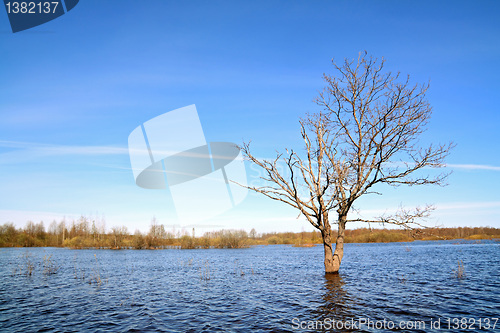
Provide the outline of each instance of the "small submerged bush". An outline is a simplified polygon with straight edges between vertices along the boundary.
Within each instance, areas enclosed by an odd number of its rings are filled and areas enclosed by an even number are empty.
[[[211,248],[215,248],[224,249],[222,248],[232,249],[248,247],[247,243],[248,239],[248,234],[243,230],[220,230],[222,231],[209,232],[205,233],[203,237],[197,238],[191,236],[185,235],[180,238],[180,245],[181,249],[193,249],[202,248],[206,249]]]
[[[272,236],[267,239],[267,243],[270,245],[275,245],[280,243],[280,239],[276,236]]]
[[[346,243],[378,243],[399,242],[406,242],[411,240],[408,235],[396,232],[384,231],[375,231],[377,232],[372,232],[354,236],[346,236]]]
[[[246,243],[248,236],[246,232],[242,230],[223,230],[216,233],[216,237],[214,246],[217,248],[229,248],[233,249],[246,247]]]
[[[316,245],[317,244],[307,243],[302,243],[298,242],[294,244],[293,247],[315,247]]]
[[[197,243],[195,238],[190,236],[185,235],[183,236],[180,238],[181,249],[195,249],[197,246],[196,242]]]
[[[63,247],[68,247],[74,249],[82,249],[91,248],[95,246],[95,245],[92,239],[83,237],[84,236],[77,236],[70,239],[66,239],[63,243]]]

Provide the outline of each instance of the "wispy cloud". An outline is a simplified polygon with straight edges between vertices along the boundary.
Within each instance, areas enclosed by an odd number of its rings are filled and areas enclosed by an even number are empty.
[[[447,164],[446,167],[447,167],[455,169],[474,170],[481,170],[496,171],[500,171],[500,166],[483,165],[477,164]]]
[[[14,164],[24,162],[38,158],[50,156],[63,156],[68,155],[77,156],[114,155],[119,155],[128,154],[129,152],[128,148],[116,146],[80,146],[58,145],[54,145],[38,143],[11,141],[0,140],[0,147],[7,148],[13,148],[14,150],[0,154],[0,164]]]
[[[447,203],[437,204],[436,207],[439,210],[464,210],[477,209],[492,208],[496,208],[500,207],[500,201],[493,201],[489,202],[459,202]]]
[[[435,207],[435,212],[448,211],[452,210],[458,212],[468,211],[468,212],[476,210],[476,211],[484,209],[493,208],[500,208],[500,201],[488,201],[484,202],[459,202],[437,203],[433,204],[434,209]],[[360,209],[359,212],[355,211],[352,212],[353,216],[361,216],[366,218],[371,217],[375,217],[388,214],[393,214],[402,208],[401,207],[394,206],[381,209]],[[413,206],[402,206],[406,209],[411,209]]]
[[[123,147],[111,145],[107,146],[87,146],[65,145],[57,145],[38,143],[0,140],[0,148],[8,148],[15,149],[0,154],[0,164],[16,164],[43,157],[56,156],[96,156],[119,155],[128,155],[130,152],[134,157],[143,158],[149,161],[150,157],[148,150],[130,149],[127,147]],[[179,157],[196,158],[208,158],[209,156],[205,154],[189,151],[183,152],[179,152],[175,150],[153,150],[155,156],[162,156],[166,157],[174,155]],[[221,155],[212,155],[212,158],[229,161],[233,159],[242,160],[242,157],[234,157],[229,152],[227,156]]]
[[[79,146],[57,145],[38,143],[27,142],[11,141],[0,140],[0,147],[20,149],[43,152],[56,155],[59,154],[65,155],[66,154],[83,155],[116,154],[128,154],[128,148],[121,147],[115,146]]]

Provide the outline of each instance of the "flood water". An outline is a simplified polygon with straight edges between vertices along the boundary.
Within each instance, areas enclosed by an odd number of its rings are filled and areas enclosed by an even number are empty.
[[[410,332],[469,332],[473,329],[500,333],[500,320],[495,324],[495,318],[500,318],[500,243],[493,241],[470,242],[453,240],[448,241],[377,244],[347,244],[340,274],[326,278],[323,272],[323,253],[321,247],[299,248],[282,245],[252,247],[247,249],[169,250],[76,250],[53,248],[0,248],[0,332],[288,332],[292,331],[373,332],[397,331]],[[459,279],[458,260],[463,261],[464,275]],[[399,330],[401,322],[407,328]]]

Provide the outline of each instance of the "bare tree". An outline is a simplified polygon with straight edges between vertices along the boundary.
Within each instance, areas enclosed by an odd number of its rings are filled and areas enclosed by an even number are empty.
[[[158,240],[160,236],[160,225],[157,220],[154,216],[151,221],[149,233],[148,232],[147,239],[148,247],[157,247],[159,244]]]
[[[452,147],[452,143],[444,145],[433,145],[423,148],[418,145],[418,138],[425,130],[431,115],[431,108],[425,96],[429,85],[411,85],[408,77],[401,79],[400,73],[383,72],[384,60],[378,61],[364,53],[360,54],[357,61],[346,60],[340,66],[333,62],[337,76],[323,75],[327,85],[315,100],[322,110],[300,119],[301,133],[305,145],[303,154],[287,149],[273,160],[259,159],[252,154],[248,143],[244,143],[241,148],[246,158],[261,168],[265,174],[262,178],[267,182],[265,186],[247,186],[252,190],[296,208],[322,235],[325,256],[324,263],[326,273],[338,273],[343,256],[344,233],[347,223],[352,221],[391,224],[412,230],[423,227],[422,220],[429,216],[432,206],[410,210],[402,209],[393,215],[385,215],[369,220],[358,218],[348,220],[348,214],[352,212],[354,202],[362,196],[376,192],[377,185],[386,184],[392,186],[406,185],[410,186],[432,184],[443,185],[448,173],[442,173],[433,176],[425,172],[429,168],[438,168],[444,166],[443,162]],[[335,250],[333,252],[331,223],[338,225]],[[330,222],[329,212],[335,212],[337,219]]]
[[[112,227],[111,232],[114,237],[114,247],[115,249],[119,249],[123,247],[123,242],[124,238],[128,235],[128,231],[127,227],[123,226],[119,227],[115,226],[116,227]]]
[[[59,246],[59,238],[57,230],[58,228],[57,223],[54,219],[49,226],[48,231],[49,236],[50,234],[50,246]]]
[[[62,237],[61,245],[62,243],[63,245],[65,238],[65,237],[67,233],[66,226],[66,221],[64,217],[58,225],[58,235],[59,233]]]

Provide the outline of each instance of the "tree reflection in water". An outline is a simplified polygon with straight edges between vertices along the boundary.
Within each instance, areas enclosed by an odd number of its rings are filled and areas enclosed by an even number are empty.
[[[347,328],[347,330],[343,324],[357,318],[353,312],[354,299],[346,290],[344,285],[345,283],[341,274],[324,274],[324,285],[322,289],[322,303],[314,312],[313,317],[315,321],[326,323],[333,326],[329,329],[318,329],[318,331],[347,332],[360,331]],[[340,326],[336,327],[337,322]]]

